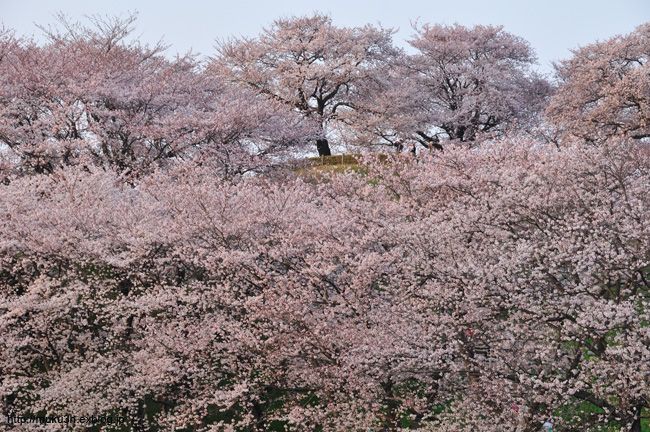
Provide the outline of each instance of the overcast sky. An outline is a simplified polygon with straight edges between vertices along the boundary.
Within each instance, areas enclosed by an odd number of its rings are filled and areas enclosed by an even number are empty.
[[[571,48],[631,31],[640,24],[650,20],[650,0],[401,0],[397,1],[339,0],[322,1],[288,0],[279,1],[263,0],[204,1],[196,0],[169,1],[153,0],[118,0],[104,1],[80,0],[0,0],[0,20],[4,26],[15,29],[19,35],[41,36],[34,23],[47,25],[54,22],[54,14],[60,11],[75,19],[91,14],[126,14],[130,11],[137,11],[139,15],[136,33],[144,40],[152,43],[162,39],[171,46],[169,53],[192,51],[207,55],[213,54],[215,40],[233,35],[255,35],[276,18],[310,13],[317,11],[329,14],[337,25],[350,26],[371,23],[399,29],[394,41],[403,47],[412,32],[410,23],[417,19],[422,22],[471,25],[476,24],[499,24],[509,31],[527,39],[537,52],[541,71],[551,71],[551,62],[569,56]]]

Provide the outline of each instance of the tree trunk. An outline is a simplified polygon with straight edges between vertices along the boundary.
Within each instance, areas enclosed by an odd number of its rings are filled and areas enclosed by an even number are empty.
[[[426,147],[431,151],[434,149],[442,151],[443,147],[440,144],[440,140],[437,135],[431,136],[422,131],[416,131],[416,134],[420,137],[418,140],[422,145]],[[412,151],[415,153],[415,150]]]
[[[641,426],[641,421],[642,409],[644,409],[640,406],[635,409],[635,417],[634,417],[632,425],[630,429],[630,432],[640,432],[642,431]]]
[[[331,156],[331,153],[328,141],[328,140],[324,138],[322,139],[317,139],[316,143],[318,152],[319,152],[319,156]]]
[[[460,126],[457,126],[454,132],[454,136],[455,135],[453,138],[457,138],[461,140],[461,142],[462,142],[466,141],[465,136],[465,132],[467,128],[467,127],[463,125],[458,125]]]
[[[383,421],[383,425],[382,432],[393,432],[399,430],[399,422],[398,413],[399,403],[396,399],[393,389],[393,383],[390,376],[386,382],[381,383],[381,387],[383,388],[385,396],[383,401],[385,406],[386,412]]]

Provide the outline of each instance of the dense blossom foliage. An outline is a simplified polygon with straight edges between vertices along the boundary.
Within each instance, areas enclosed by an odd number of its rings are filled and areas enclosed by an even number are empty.
[[[221,43],[218,55],[205,67],[191,55],[168,60],[160,47],[146,47],[128,39],[133,20],[96,19],[92,28],[65,22],[42,46],[0,30],[0,389],[0,414],[7,416],[116,416],[127,420],[119,426],[94,425],[96,431],[497,431],[536,432],[546,422],[561,431],[646,431],[650,407],[650,149],[644,140],[643,86],[627,86],[643,78],[646,58],[617,71],[629,90],[616,95],[617,83],[579,78],[584,53],[592,49],[617,51],[623,41],[635,55],[647,48],[643,26],[633,34],[584,48],[560,68],[562,81],[542,127],[569,134],[553,144],[515,134],[520,126],[537,122],[550,86],[527,70],[533,54],[526,42],[496,27],[424,26],[411,43],[420,52],[409,56],[391,46],[391,31],[370,27],[336,28],[326,16],[279,20],[259,38]],[[359,156],[353,170],[328,174],[285,163],[314,141],[325,155],[332,137],[355,144],[387,144],[399,150],[418,143],[444,151]],[[618,104],[586,109],[593,119],[582,122],[571,109],[561,115],[558,99],[592,89],[620,102],[639,94],[639,110]],[[87,424],[13,424],[10,430],[88,430]],[[600,122],[607,111],[627,126],[611,130]]]
[[[557,66],[560,83],[558,90],[547,108],[548,116],[569,135],[577,136],[592,141],[600,141],[612,135],[624,134],[637,139],[650,137],[650,67],[648,63],[650,55],[650,24],[644,24],[628,35],[615,37],[605,41],[591,44],[576,50],[572,58],[561,62]]]
[[[442,148],[441,139],[468,141],[526,127],[535,120],[551,90],[548,81],[529,70],[534,61],[534,53],[526,41],[505,31],[501,27],[483,26],[467,27],[461,26],[425,25],[414,29],[418,32],[408,43],[417,51],[413,55],[403,56],[392,62],[377,73],[374,85],[370,85],[363,101],[372,115],[366,115],[363,121],[355,119],[355,128],[365,130],[367,140],[403,148],[409,143],[418,143],[428,148]]]
[[[332,134],[337,122],[345,122],[346,114],[362,107],[357,101],[363,97],[364,81],[371,79],[380,65],[384,65],[399,52],[392,45],[392,30],[378,28],[368,25],[357,28],[340,28],[333,25],[329,17],[317,14],[310,17],[278,20],[257,39],[235,39],[219,44],[219,54],[211,66],[214,71],[243,86],[251,88],[258,93],[285,105],[287,110],[299,112],[314,124],[316,131],[313,137],[320,155],[331,155],[328,137]]]
[[[269,155],[299,144],[307,128],[302,126],[300,118],[279,110],[275,104],[248,92],[233,88],[203,72],[194,58],[189,55],[170,60],[162,56],[162,46],[150,47],[127,41],[134,16],[126,20],[97,20],[95,27],[65,23],[65,31],[51,31],[47,45],[37,46],[29,41],[6,40],[0,64],[3,84],[0,88],[0,142],[5,147],[3,155],[20,173],[49,173],[61,165],[93,163],[139,174],[172,159],[195,157],[197,153],[215,155],[227,171],[241,171],[256,166],[251,157]]]
[[[125,185],[115,172],[71,167],[50,176],[26,177],[0,189],[2,283],[0,368],[4,410],[24,412],[124,413],[137,420],[136,431],[151,423],[216,430],[246,426],[259,431],[285,424],[304,431],[320,425],[329,431],[406,426],[435,430],[526,430],[536,430],[547,415],[556,416],[556,423],[582,429],[608,421],[621,425],[636,423],[650,396],[649,270],[650,230],[647,222],[650,173],[648,150],[623,141],[601,148],[568,147],[562,150],[524,142],[508,142],[472,151],[457,149],[431,159],[400,158],[367,166],[368,173],[333,176],[327,189],[298,178],[277,183],[269,178],[252,178],[233,183],[191,165],[147,177],[134,187]]]

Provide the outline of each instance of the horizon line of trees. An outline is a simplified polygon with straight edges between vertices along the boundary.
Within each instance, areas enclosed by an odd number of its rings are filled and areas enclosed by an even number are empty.
[[[136,176],[176,160],[211,159],[227,173],[244,173],[310,150],[329,156],[332,144],[349,148],[409,150],[439,149],[456,142],[470,146],[509,134],[526,134],[556,143],[571,136],[597,143],[615,134],[640,139],[648,137],[648,25],[641,26],[632,33],[576,49],[572,58],[558,63],[556,85],[531,70],[536,57],[529,43],[498,26],[418,25],[409,43],[415,50],[411,55],[392,45],[393,30],[374,26],[336,27],[327,15],[316,15],[281,19],[254,38],[233,38],[218,43],[215,55],[205,64],[189,54],[171,59],[164,58],[164,45],[147,46],[132,38],[136,15],[120,18],[91,17],[89,25],[70,22],[61,16],[58,28],[42,28],[48,39],[43,45],[17,37],[8,29],[0,30],[0,163],[4,176],[52,172],[58,167],[76,163],[104,165]]]

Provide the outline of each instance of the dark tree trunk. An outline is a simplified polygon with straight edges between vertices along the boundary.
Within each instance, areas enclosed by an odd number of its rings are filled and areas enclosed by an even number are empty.
[[[417,139],[422,145],[426,147],[431,151],[434,149],[442,151],[443,147],[439,144],[440,140],[436,134],[432,137],[422,131],[416,131],[416,133],[420,138]],[[414,148],[413,150],[414,154],[415,152]]]
[[[319,156],[331,156],[331,153],[328,141],[327,139],[318,139],[316,142],[318,153],[319,151]]]
[[[458,127],[457,125],[455,132],[454,131],[455,138],[457,138],[461,140],[462,141],[466,141],[465,136],[465,132],[467,128],[467,127],[463,125],[459,125]]]
[[[385,395],[383,400],[386,410],[383,425],[382,432],[393,432],[399,430],[399,420],[398,413],[399,403],[396,399],[393,389],[393,382],[389,377],[388,381],[381,383]]]
[[[642,431],[641,426],[641,420],[642,408],[641,406],[635,409],[635,417],[633,420],[632,426],[631,427],[630,432],[640,432]]]

